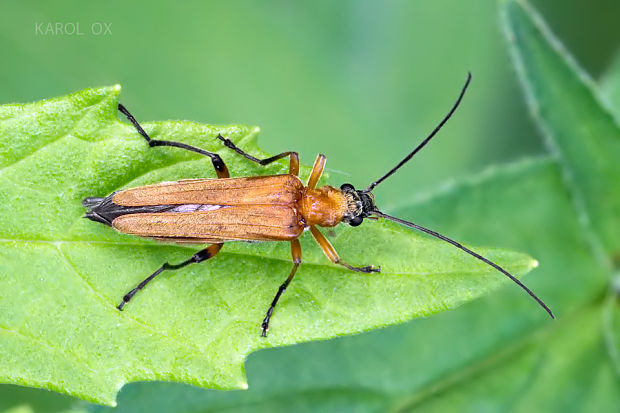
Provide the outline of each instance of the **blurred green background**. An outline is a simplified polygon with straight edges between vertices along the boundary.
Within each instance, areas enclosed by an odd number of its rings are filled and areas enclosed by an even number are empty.
[[[380,204],[388,207],[446,180],[481,168],[492,163],[542,151],[539,138],[526,113],[497,23],[497,4],[492,0],[470,2],[454,1],[330,1],[130,2],[24,2],[4,0],[2,4],[1,46],[4,56],[0,71],[4,80],[0,93],[1,102],[23,102],[61,95],[86,87],[120,83],[123,87],[123,102],[142,120],[189,119],[209,123],[243,123],[261,126],[261,145],[270,152],[296,149],[309,164],[319,151],[328,155],[328,168],[349,173],[352,184],[363,186],[383,173],[432,128],[451,105],[469,70],[475,77],[465,104],[433,145],[408,168],[376,191]],[[535,1],[584,66],[596,76],[605,66],[617,44],[620,31],[617,21],[620,5],[612,0],[592,1]],[[80,22],[84,36],[35,34],[36,22]],[[91,23],[111,23],[112,35],[90,35]]]
[[[545,152],[540,136],[529,117],[498,24],[498,3],[494,0],[383,1],[319,1],[135,2],[31,1],[4,0],[0,2],[0,47],[2,51],[0,103],[25,102],[61,95],[84,88],[119,83],[124,87],[121,100],[139,120],[189,119],[214,124],[241,123],[261,126],[260,146],[272,153],[295,149],[308,165],[320,151],[328,156],[328,169],[335,183],[345,181],[364,187],[391,167],[435,126],[452,104],[469,70],[474,74],[473,83],[463,105],[434,142],[396,176],[375,191],[378,205],[386,210],[398,208],[448,180],[457,179],[497,164]],[[532,0],[570,51],[593,77],[599,77],[618,50],[620,35],[620,2],[609,0]],[[339,376],[338,370],[330,371],[331,349],[350,348],[352,360],[357,352],[376,352],[375,367],[386,381],[399,382],[411,372],[399,368],[399,361],[381,354],[382,343],[407,335],[412,323],[361,336],[260,352],[251,356],[247,365],[250,389],[283,384],[277,380],[278,359],[299,363],[299,382],[308,381],[306,370],[321,370],[324,377]],[[69,410],[74,400],[46,392],[5,385],[0,388],[0,409],[26,405],[36,411]],[[171,400],[184,397],[185,386],[174,384],[131,384],[124,389],[119,400],[123,408],[123,393],[170,393]],[[36,23],[79,23],[83,36],[36,33]],[[111,34],[93,35],[90,28],[92,23],[111,24]],[[193,390],[207,394],[192,410],[203,411],[216,392]],[[234,392],[223,397],[234,399]]]

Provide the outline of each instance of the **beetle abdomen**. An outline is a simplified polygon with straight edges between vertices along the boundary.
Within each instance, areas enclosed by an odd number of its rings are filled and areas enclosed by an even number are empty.
[[[103,223],[112,227],[112,223],[117,217],[128,214],[151,213],[165,212],[174,209],[177,205],[163,205],[135,206],[129,207],[115,204],[112,200],[114,193],[105,198],[97,198],[93,197],[83,199],[82,204],[89,209],[85,215],[85,217],[93,221]]]

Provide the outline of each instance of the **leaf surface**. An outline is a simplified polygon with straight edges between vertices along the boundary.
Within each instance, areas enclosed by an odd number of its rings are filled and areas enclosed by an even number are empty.
[[[215,177],[209,160],[199,155],[169,148],[149,148],[131,125],[118,120],[116,110],[119,87],[84,90],[68,96],[24,105],[0,106],[0,243],[0,354],[3,360],[0,377],[3,382],[46,388],[105,404],[114,404],[116,392],[126,383],[134,381],[176,381],[216,389],[237,389],[247,387],[243,364],[247,354],[258,349],[351,334],[440,312],[487,293],[505,282],[502,275],[451,246],[386,222],[368,222],[360,228],[338,228],[331,237],[342,258],[357,265],[382,265],[382,274],[355,274],[330,264],[308,236],[302,237],[304,264],[276,309],[268,339],[261,339],[259,326],[269,303],[291,268],[289,246],[283,243],[229,243],[213,261],[160,276],[133,300],[122,313],[114,309],[123,295],[164,262],[181,262],[198,248],[162,244],[121,234],[102,225],[83,219],[82,199],[88,196],[104,196],[120,188],[185,178]],[[285,161],[266,168],[255,166],[223,147],[215,137],[220,132],[257,157],[267,156],[256,145],[257,128],[238,125],[219,127],[189,122],[158,122],[143,124],[152,137],[180,141],[220,153],[234,176],[286,173]],[[535,261],[525,254],[482,248],[480,252],[520,275],[531,269]]]

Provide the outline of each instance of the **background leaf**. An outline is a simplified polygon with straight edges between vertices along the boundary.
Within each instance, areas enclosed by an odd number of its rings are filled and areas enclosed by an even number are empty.
[[[288,246],[270,242],[260,246],[232,242],[211,264],[187,268],[157,280],[122,313],[114,309],[122,295],[165,261],[184,261],[196,248],[160,244],[117,233],[106,227],[83,219],[82,199],[87,196],[106,195],[120,188],[175,179],[214,175],[207,160],[197,154],[150,149],[131,127],[116,120],[117,87],[85,90],[63,98],[26,105],[11,105],[2,109],[2,159],[0,175],[0,216],[3,223],[2,236],[0,350],[6,359],[1,373],[5,381],[48,388],[102,403],[113,403],[115,393],[125,382],[154,379],[186,382],[205,387],[225,389],[247,387],[243,371],[244,357],[255,349],[349,334],[446,310],[487,292],[503,279],[492,269],[461,252],[390,223],[370,222],[363,232],[344,227],[331,237],[349,262],[368,264],[369,257],[384,269],[380,275],[351,273],[331,265],[306,236],[303,268],[278,307],[268,339],[259,337],[259,325],[270,301],[290,268]],[[153,138],[163,136],[221,152],[234,175],[283,172],[287,167],[281,164],[263,170],[246,164],[245,159],[224,148],[215,137],[220,132],[253,154],[262,157],[255,144],[257,129],[243,126],[213,127],[187,122],[166,122],[145,125]],[[483,253],[518,273],[529,271],[535,261],[523,254],[484,249]]]
[[[585,219],[595,232],[597,241],[608,256],[620,253],[620,196],[620,192],[612,190],[620,181],[620,130],[613,117],[601,103],[593,83],[552,35],[540,17],[523,1],[506,0],[505,27],[517,70],[523,83],[531,109],[551,148],[559,156],[570,189]]]
[[[506,411],[529,412],[538,410],[551,411],[613,411],[620,402],[617,377],[605,353],[605,345],[601,332],[600,306],[586,306],[577,314],[537,334],[532,341],[520,343],[509,351],[498,354],[495,359],[468,375],[468,380],[462,380],[459,384],[448,389],[440,389],[421,401],[414,399],[399,407],[399,411],[412,411],[439,412],[450,410],[456,405],[466,405],[468,411]],[[580,326],[581,331],[576,335],[575,325]],[[583,381],[589,382],[587,389],[582,385]]]
[[[617,230],[620,226],[620,193],[617,186],[620,181],[620,130],[611,108],[602,103],[598,89],[584,72],[580,69],[550,32],[544,22],[526,2],[510,0],[506,1],[505,26],[511,44],[516,66],[530,100],[530,106],[535,116],[541,117],[539,123],[552,147],[556,148],[572,195],[580,212],[584,231],[598,257],[608,269],[610,287],[606,304],[597,306],[603,321],[601,329],[603,348],[606,354],[607,369],[615,374],[615,386],[619,383],[620,326],[617,321],[618,317],[617,299],[618,295],[617,281],[620,273],[620,236]],[[603,88],[613,104],[615,97],[613,74],[618,69],[612,64]]]
[[[614,269],[610,286],[610,291],[605,306],[603,316],[607,349],[618,376],[620,377],[620,306],[617,298],[620,294],[620,255],[616,254],[611,258]],[[620,53],[616,53],[615,57],[606,71],[601,81],[600,91],[609,103],[611,109],[615,115],[616,119],[620,119]]]
[[[606,72],[605,72],[601,82],[601,91],[609,103],[617,118],[620,117],[620,50],[614,58]]]

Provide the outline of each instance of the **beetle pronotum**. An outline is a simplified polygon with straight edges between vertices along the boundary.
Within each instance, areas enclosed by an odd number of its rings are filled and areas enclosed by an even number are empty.
[[[168,242],[187,243],[206,243],[212,244],[179,264],[165,263],[124,296],[117,309],[122,310],[132,297],[163,271],[177,269],[213,258],[227,241],[289,241],[291,246],[293,264],[290,274],[279,288],[261,325],[262,337],[266,335],[275,306],[293,278],[302,261],[299,237],[308,228],[329,260],[350,270],[364,273],[379,272],[380,268],[369,266],[356,267],[341,260],[335,249],[317,227],[333,227],[343,222],[353,226],[359,226],[365,218],[384,218],[418,230],[447,242],[495,268],[516,283],[543,307],[553,317],[551,310],[528,288],[515,277],[500,266],[457,242],[422,226],[383,213],[376,207],[372,190],[406,163],[433,138],[458,107],[471,80],[469,73],[466,82],[451,109],[438,125],[418,146],[386,174],[362,190],[357,190],[350,184],[343,184],[339,189],[331,186],[316,187],[325,165],[326,157],[321,154],[316,157],[308,182],[305,187],[298,177],[299,161],[297,152],[284,152],[266,159],[258,159],[246,153],[225,137],[217,135],[224,145],[252,162],[265,165],[286,157],[290,159],[289,173],[284,175],[230,178],[226,165],[218,154],[178,142],[151,139],[131,114],[119,103],[118,108],[134,126],[150,147],[161,146],[178,147],[210,157],[218,179],[194,179],[162,183],[118,191],[104,198],[85,198],[82,204],[89,209],[85,217],[110,226],[121,232]]]

